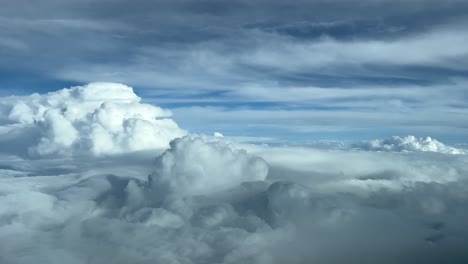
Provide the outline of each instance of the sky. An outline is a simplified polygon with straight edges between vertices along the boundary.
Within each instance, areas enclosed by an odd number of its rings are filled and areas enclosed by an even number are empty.
[[[3,1],[0,13],[0,95],[42,93],[98,81],[123,83],[132,87],[146,102],[171,109],[177,122],[194,133],[210,133],[217,131],[230,136],[269,137],[291,142],[306,142],[310,140],[363,140],[400,135],[434,136],[451,143],[463,143],[468,133],[466,123],[468,96],[468,32],[468,2],[460,0],[438,1],[427,0],[401,1],[372,0],[350,1],[192,1],[74,1],[20,1]]]
[[[0,264],[129,264],[167,263],[172,264],[267,264],[340,263],[361,264],[468,263],[466,244],[468,240],[468,56],[468,1],[309,0],[169,1],[80,0],[0,1]]]

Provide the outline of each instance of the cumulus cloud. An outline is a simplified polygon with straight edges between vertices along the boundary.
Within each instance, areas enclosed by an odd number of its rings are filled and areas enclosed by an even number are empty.
[[[89,153],[96,155],[111,154],[152,149],[166,149],[170,140],[185,134],[170,117],[171,112],[149,104],[140,103],[141,99],[133,92],[132,88],[121,84],[111,83],[92,83],[87,85],[70,88],[42,95],[36,94],[28,96],[15,96],[2,98],[0,105],[0,126],[5,130],[3,137],[18,141],[22,141],[26,138],[33,141],[26,150],[28,155],[33,156],[66,155]],[[0,142],[4,146],[12,142]]]
[[[435,152],[447,154],[465,154],[467,153],[463,150],[448,146],[430,137],[420,138],[410,135],[405,137],[395,136],[385,139],[380,139],[364,142],[356,146],[369,150],[380,151],[407,152],[417,151],[428,152]]]
[[[268,172],[267,164],[260,158],[251,156],[244,150],[238,150],[218,142],[206,142],[200,138],[195,138],[185,137],[171,142],[171,148],[160,156],[157,160],[157,169],[150,177],[153,186],[166,189],[178,195],[186,194],[204,194],[230,188],[239,184],[244,181],[260,181],[265,179]]]
[[[446,155],[442,160],[429,160],[429,156],[415,156],[413,160],[404,159],[396,154],[383,152],[364,155],[360,152],[313,150],[294,148],[253,147],[251,152],[260,153],[272,164],[266,179],[266,162],[222,142],[208,142],[199,138],[186,137],[172,142],[171,148],[159,157],[153,167],[154,171],[147,180],[121,175],[102,175],[100,169],[87,176],[73,176],[0,178],[0,241],[4,246],[0,248],[0,261],[7,263],[65,262],[70,263],[155,263],[302,263],[306,262],[335,263],[342,260],[351,263],[392,263],[398,260],[402,263],[411,263],[415,258],[429,264],[448,258],[454,263],[463,263],[467,258],[463,245],[468,233],[463,222],[467,215],[463,205],[468,201],[466,175],[466,159],[457,159],[465,156]],[[443,183],[428,179],[424,182],[411,177],[398,188],[372,189],[363,186],[382,181],[398,182],[411,169],[402,167],[402,162],[424,174],[424,162],[438,174],[448,168],[456,170],[457,176]],[[371,177],[372,174],[383,173],[391,163],[402,169],[389,178]],[[321,168],[329,173],[328,177],[345,188],[338,190],[326,184],[327,179],[312,170]],[[361,191],[352,190],[353,181],[363,183]],[[340,166],[346,158],[357,166]],[[302,164],[289,162],[293,154]],[[240,174],[224,171],[227,167]],[[334,170],[343,171],[333,177]],[[340,248],[340,254],[336,255],[336,248]],[[309,172],[302,175],[299,170]]]
[[[213,135],[214,137],[218,138],[222,138],[225,136],[219,132],[214,132]]]
[[[468,237],[466,204],[468,200],[468,156],[440,150],[441,146],[434,140],[411,140],[430,150],[430,143],[438,146],[439,154],[413,150],[404,155],[390,151],[357,150],[351,146],[342,145],[338,148],[333,145],[281,147],[232,143],[227,138],[189,135],[173,138],[185,134],[169,117],[168,111],[142,103],[128,86],[100,83],[63,90],[45,95],[4,98],[0,104],[1,115],[2,151],[0,157],[0,263],[70,263],[74,264],[129,263],[170,263],[179,264],[202,263],[415,263],[439,263],[447,260],[451,263],[467,263],[466,242]],[[97,133],[112,134],[112,138],[105,140],[106,136],[92,136]]]
[[[251,213],[245,214],[236,210],[233,202],[236,195],[240,197],[257,189],[247,186],[242,188],[242,183],[263,181],[267,174],[268,165],[260,158],[252,156],[227,144],[219,142],[207,142],[200,138],[185,137],[171,142],[170,148],[158,157],[154,170],[147,180],[111,175],[96,175],[86,178],[68,178],[68,184],[55,186],[46,184],[47,180],[40,177],[33,179],[43,183],[44,188],[29,188],[9,177],[1,180],[12,183],[12,189],[1,188],[0,204],[5,204],[0,211],[0,237],[15,241],[0,249],[1,260],[8,263],[30,263],[34,261],[82,263],[101,263],[110,261],[114,263],[143,262],[152,261],[170,263],[220,263],[236,263],[270,258],[258,251],[270,244],[266,236],[275,235],[266,222]],[[31,235],[45,244],[35,246],[26,241]],[[232,194],[213,200],[213,194],[229,190]],[[255,246],[256,250],[246,247],[245,243]],[[115,243],[119,245],[128,249],[118,250]],[[129,228],[135,231],[129,234]]]

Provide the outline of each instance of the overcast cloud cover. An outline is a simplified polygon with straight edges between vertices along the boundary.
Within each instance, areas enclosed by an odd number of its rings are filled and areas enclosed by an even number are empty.
[[[403,1],[372,0],[354,1],[210,1],[122,1],[118,0],[88,1],[0,1],[0,264],[58,263],[62,264],[145,263],[202,264],[221,263],[467,263],[468,219],[468,117],[468,1],[459,0],[439,1],[425,0]]]

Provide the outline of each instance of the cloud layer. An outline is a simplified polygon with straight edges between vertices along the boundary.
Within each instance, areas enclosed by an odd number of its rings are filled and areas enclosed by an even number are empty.
[[[466,204],[468,200],[468,155],[451,155],[455,149],[430,138],[424,139],[409,137],[378,141],[377,148],[363,148],[356,150],[354,145],[337,144],[304,147],[270,146],[234,143],[228,137],[187,135],[169,117],[169,112],[160,108],[140,103],[140,99],[128,86],[108,83],[95,83],[47,94],[3,98],[0,108],[2,112],[0,170],[0,262],[16,264],[43,263],[99,264],[104,263],[245,263],[260,264],[279,263],[439,263],[447,260],[451,263],[467,263],[466,242],[468,237]],[[102,137],[90,137],[96,127],[116,136],[109,141]],[[126,123],[131,123],[132,130],[126,130]]]

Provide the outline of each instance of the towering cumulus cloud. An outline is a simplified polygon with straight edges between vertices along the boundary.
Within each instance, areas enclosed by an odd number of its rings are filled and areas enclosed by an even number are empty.
[[[167,118],[172,114],[168,111],[148,104],[140,103],[140,99],[130,87],[121,84],[111,83],[92,83],[84,86],[80,86],[49,93],[44,95],[18,96],[3,98],[0,104],[0,124],[4,137],[11,144],[10,149],[19,144],[12,144],[9,140],[21,142],[25,140],[30,141],[26,149],[21,150],[31,156],[37,156],[63,155],[90,153],[95,155],[110,154],[151,149],[166,149],[170,140],[185,134],[173,120]]]
[[[162,154],[157,160],[156,171],[150,177],[153,186],[169,191],[178,195],[191,194],[207,194],[220,191],[234,187],[245,181],[261,181],[266,178],[268,170],[267,164],[260,158],[251,156],[244,150],[238,150],[219,142],[206,142],[201,138],[193,138],[185,137],[171,142],[171,149]]]

